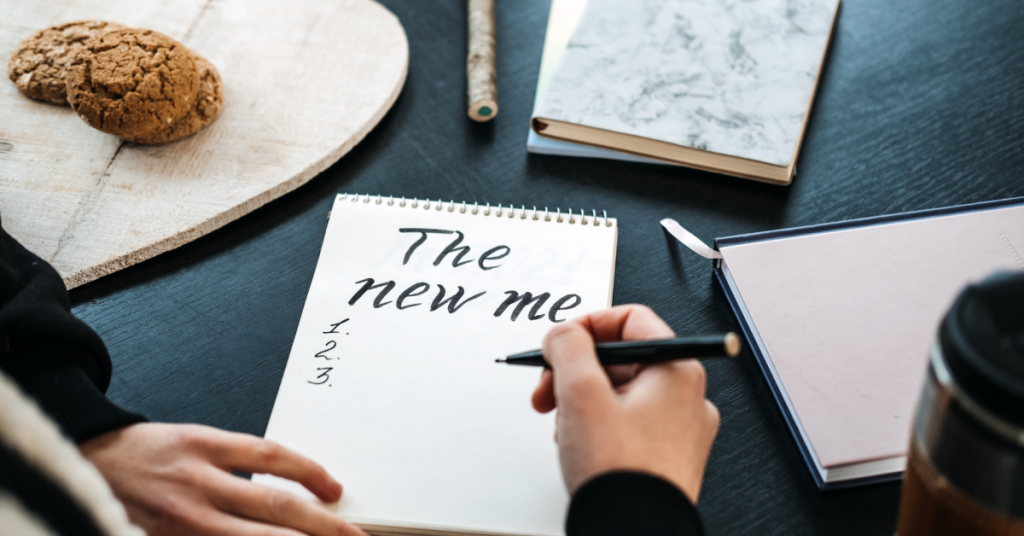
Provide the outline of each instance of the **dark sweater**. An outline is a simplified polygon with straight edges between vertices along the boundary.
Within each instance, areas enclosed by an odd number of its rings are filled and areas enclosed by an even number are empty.
[[[71,313],[68,294],[61,278],[51,266],[24,248],[5,231],[0,228],[0,369],[12,378],[24,392],[34,399],[72,441],[81,443],[110,431],[145,420],[142,416],[122,410],[105,397],[112,370],[110,357],[100,337]],[[598,476],[581,487],[573,497],[566,521],[566,531],[569,536],[633,535],[703,535],[700,520],[695,508],[678,488],[658,477],[634,472],[615,472]],[[18,492],[17,486],[0,477],[0,489]],[[30,488],[45,489],[33,483]]]
[[[104,344],[96,333],[71,313],[68,294],[61,278],[51,266],[27,250],[4,230],[0,228],[0,368],[55,421],[66,436],[76,443],[81,443],[109,431],[146,420],[141,416],[122,410],[104,396],[111,377],[111,359]]]
[[[641,473],[621,471],[599,475],[582,486],[575,492],[570,505],[566,523],[566,536],[611,536],[615,535],[642,536],[695,536],[704,534],[699,514],[693,504],[677,487],[658,477]]]

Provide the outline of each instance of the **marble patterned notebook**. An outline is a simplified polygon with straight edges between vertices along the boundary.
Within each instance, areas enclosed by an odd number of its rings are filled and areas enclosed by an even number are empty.
[[[588,0],[552,0],[534,102],[534,110],[536,110],[558,62],[564,52],[575,29],[586,7]],[[527,151],[536,154],[556,155],[591,158],[597,158],[664,165],[664,162],[606,149],[540,136],[530,127],[527,138]]]
[[[590,1],[535,111],[531,127],[542,136],[607,148],[687,166],[778,184],[790,184],[832,30],[839,10],[840,0],[645,0],[629,3],[612,0]]]

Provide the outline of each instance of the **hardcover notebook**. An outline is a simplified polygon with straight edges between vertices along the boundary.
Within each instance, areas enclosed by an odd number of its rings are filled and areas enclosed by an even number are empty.
[[[928,356],[941,319],[963,287],[999,270],[1024,270],[1024,198],[717,239],[715,252],[670,220],[662,221],[666,228],[699,254],[716,259],[716,273],[819,488],[836,488],[900,478],[904,468],[915,406],[924,381]]]
[[[777,184],[789,184],[795,172],[797,158],[829,41],[839,10],[839,0],[808,0],[795,6],[785,0],[757,0],[737,3],[714,0],[652,0],[637,4],[612,0],[590,0],[535,110],[531,125],[538,134],[559,140],[605,148],[672,163]]]
[[[379,534],[471,534],[562,535],[568,498],[559,471],[553,416],[535,413],[529,398],[539,378],[538,371],[495,364],[495,358],[539,347],[546,332],[557,323],[610,306],[617,236],[617,221],[603,216],[533,209],[341,194],[335,201],[318,262],[265,437],[321,462],[344,486],[343,498],[331,508],[345,518]],[[254,480],[312,497],[299,485],[262,474]]]

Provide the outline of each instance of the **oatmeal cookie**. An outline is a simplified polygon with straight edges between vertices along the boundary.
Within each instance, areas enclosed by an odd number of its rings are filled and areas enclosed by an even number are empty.
[[[185,116],[195,102],[200,82],[200,76],[191,52],[187,47],[167,36],[152,30],[123,29],[110,32],[87,41],[71,63],[67,76],[68,101],[79,116],[87,123],[98,130],[130,140],[149,135],[168,127]]]
[[[10,58],[8,65],[8,76],[24,94],[32,98],[58,104],[67,104],[66,81],[67,69],[76,55],[88,40],[114,30],[123,29],[122,25],[103,21],[87,20],[56,25],[39,31],[22,41]]]

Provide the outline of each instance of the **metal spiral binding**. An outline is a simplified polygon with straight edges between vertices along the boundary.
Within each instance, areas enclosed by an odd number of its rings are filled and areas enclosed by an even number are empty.
[[[379,205],[405,207],[418,208],[422,205],[422,210],[431,210],[453,212],[457,211],[461,214],[478,215],[514,219],[518,214],[518,219],[559,223],[578,224],[582,226],[600,226],[602,221],[607,228],[614,225],[607,215],[607,211],[602,211],[602,216],[598,216],[596,210],[591,210],[591,215],[587,215],[584,209],[580,209],[577,216],[570,208],[564,216],[559,207],[552,214],[546,206],[541,211],[536,205],[529,209],[523,204],[518,209],[511,205],[506,206],[498,204],[496,210],[487,202],[483,208],[475,201],[471,207],[465,200],[458,204],[454,200],[446,201],[441,200],[420,200],[416,197],[409,200],[403,197],[384,196],[378,195],[340,193],[341,199],[356,203],[361,202],[365,204],[373,203]]]

